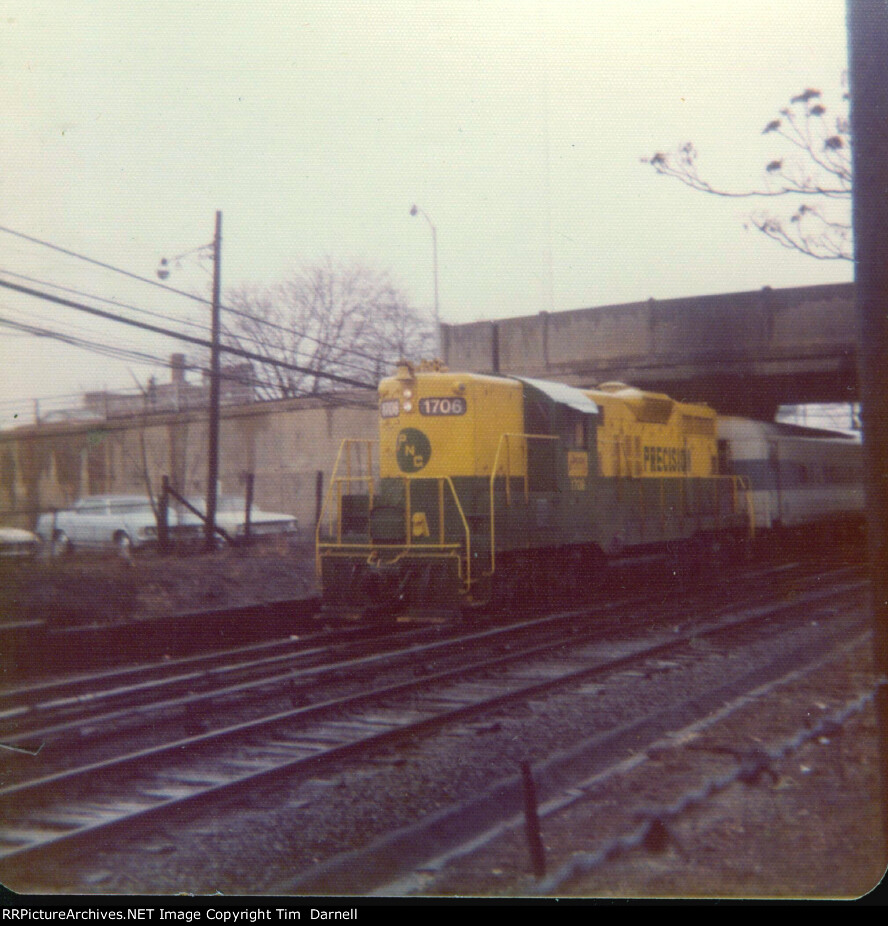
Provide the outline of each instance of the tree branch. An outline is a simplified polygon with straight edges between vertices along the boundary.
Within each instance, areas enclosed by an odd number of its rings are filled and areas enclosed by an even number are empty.
[[[722,198],[743,199],[769,199],[791,197],[818,197],[827,201],[850,201],[852,187],[850,138],[847,118],[839,116],[830,124],[819,90],[809,88],[791,100],[790,105],[766,125],[762,134],[775,134],[802,155],[803,161],[774,158],[765,165],[766,186],[749,190],[732,190],[716,186],[701,176],[697,164],[698,152],[690,141],[668,154],[659,152],[641,161],[653,167],[657,174],[670,177],[697,191]],[[788,218],[783,219],[770,215],[751,216],[748,221],[752,226],[782,246],[821,260],[853,260],[850,220],[835,221],[805,202]]]

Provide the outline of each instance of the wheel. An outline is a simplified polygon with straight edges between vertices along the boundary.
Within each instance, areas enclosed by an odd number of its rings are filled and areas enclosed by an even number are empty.
[[[130,536],[124,532],[119,532],[114,539],[116,550],[121,557],[127,559],[131,558],[133,546]]]
[[[68,555],[72,552],[73,547],[67,535],[62,531],[57,531],[54,536],[53,541],[53,555],[60,556]]]

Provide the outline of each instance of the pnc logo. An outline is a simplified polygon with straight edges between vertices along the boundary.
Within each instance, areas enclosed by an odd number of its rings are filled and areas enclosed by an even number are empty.
[[[399,468],[406,473],[417,472],[425,467],[431,457],[431,445],[428,437],[420,430],[413,428],[404,428],[398,435],[396,442],[396,456]]]

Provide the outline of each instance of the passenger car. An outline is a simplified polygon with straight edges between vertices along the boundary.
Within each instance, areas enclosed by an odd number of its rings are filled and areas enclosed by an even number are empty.
[[[70,509],[41,515],[38,520],[36,531],[44,543],[52,543],[55,554],[68,552],[75,547],[97,549],[114,547],[122,553],[157,543],[158,538],[156,517],[149,498],[141,496],[108,495],[84,497]],[[201,521],[189,514],[175,512],[171,506],[169,514],[169,529],[174,541],[201,537]]]
[[[720,417],[719,428],[721,466],[725,472],[748,478],[750,484],[756,531],[783,528],[800,528],[825,522],[862,518],[864,510],[864,457],[860,434],[808,428],[784,423],[763,422],[734,417]]]

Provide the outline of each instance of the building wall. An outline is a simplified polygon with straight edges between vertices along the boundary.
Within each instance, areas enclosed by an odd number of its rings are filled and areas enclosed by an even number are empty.
[[[0,433],[0,523],[32,528],[40,511],[65,507],[88,494],[145,494],[158,491],[164,474],[182,494],[201,497],[206,491],[207,461],[207,418],[203,410],[93,422],[41,424]],[[260,508],[294,514],[303,526],[312,527],[315,521],[317,473],[322,471],[325,489],[342,438],[377,438],[376,393],[358,390],[329,397],[286,400],[222,409],[220,431],[220,489],[223,494],[244,495],[247,472],[254,473],[254,502]]]

